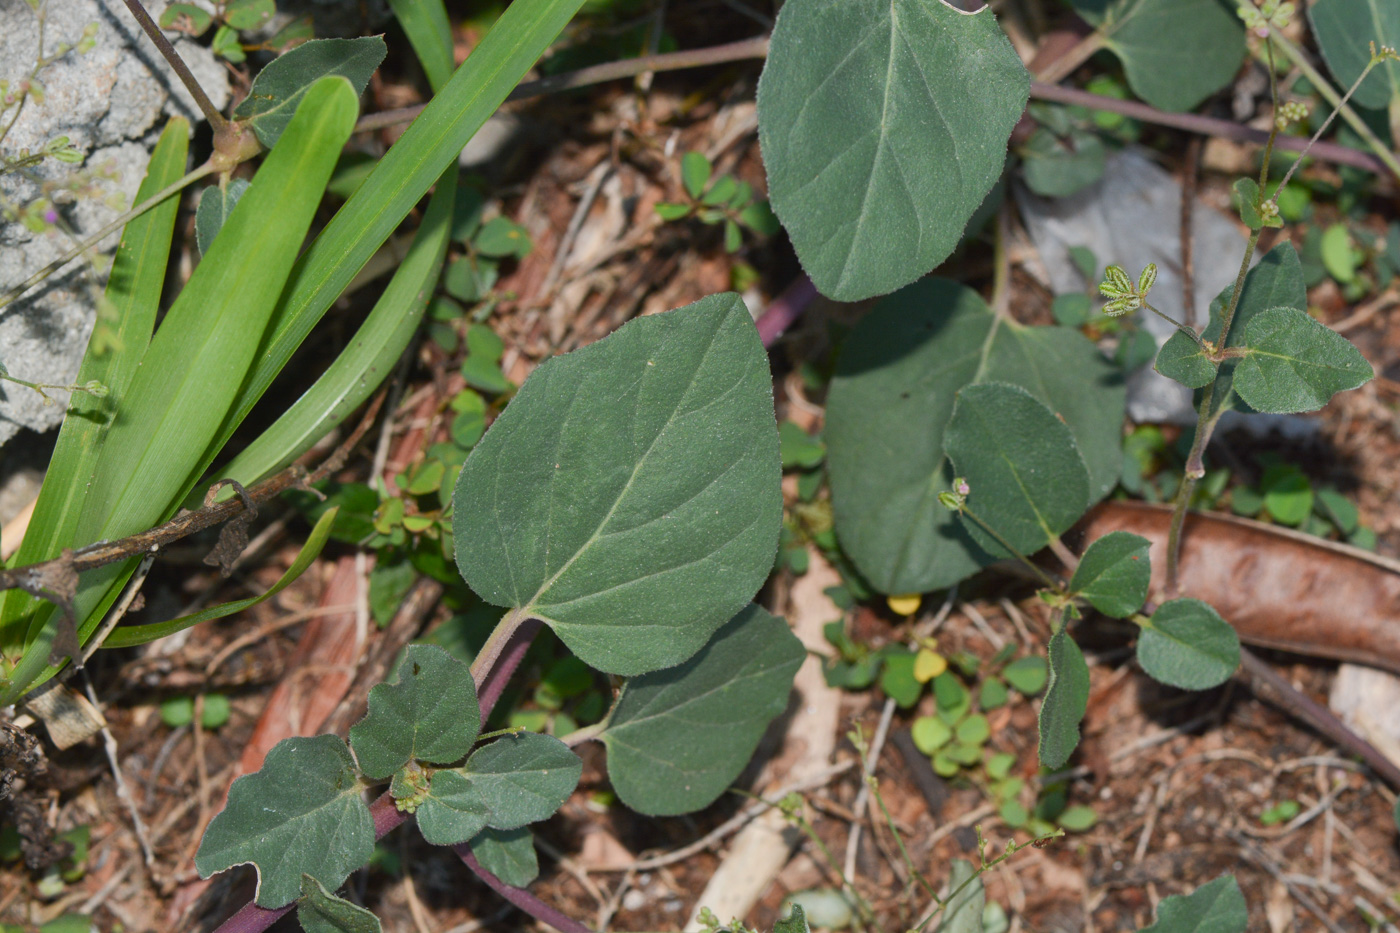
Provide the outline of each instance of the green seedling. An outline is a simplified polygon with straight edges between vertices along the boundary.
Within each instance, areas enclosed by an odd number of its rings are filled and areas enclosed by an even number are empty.
[[[686,202],[662,202],[655,205],[655,211],[663,221],[672,222],[693,218],[707,225],[723,225],[725,250],[730,253],[736,253],[743,244],[743,230],[765,237],[775,234],[781,228],[766,199],[757,198],[752,186],[729,175],[714,176],[712,163],[702,152],[686,152],[681,161],[681,182],[687,198]]]

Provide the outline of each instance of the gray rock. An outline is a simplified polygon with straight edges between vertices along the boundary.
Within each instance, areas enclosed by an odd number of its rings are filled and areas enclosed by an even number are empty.
[[[95,233],[129,207],[149,161],[148,149],[169,115],[184,115],[195,125],[201,117],[190,98],[119,0],[51,0],[45,7],[44,48],[49,56],[60,43],[77,43],[88,23],[97,23],[96,46],[84,55],[73,51],[40,72],[44,102],[29,101],[0,145],[0,152],[11,156],[23,149],[36,150],[62,135],[86,157],[80,166],[49,160],[32,170],[0,176],[0,195],[6,207],[30,204],[44,187],[77,179],[85,182],[76,197],[55,196],[62,216],[79,237]],[[75,377],[92,327],[98,298],[117,238],[116,232],[98,244],[99,257],[70,264],[64,271],[0,312],[0,361],[17,377],[36,382],[66,384]],[[65,253],[73,244],[57,231],[35,234],[17,222],[0,221],[0,291],[8,290]],[[12,83],[30,73],[38,53],[38,20],[26,2],[0,0],[0,77]],[[0,383],[0,445],[23,427],[43,432],[61,423],[66,393],[52,393],[55,403],[47,403],[37,393],[10,383]],[[174,44],[217,107],[224,107],[229,97],[227,72],[206,48],[179,39]],[[166,6],[163,0],[146,5],[156,19]]]

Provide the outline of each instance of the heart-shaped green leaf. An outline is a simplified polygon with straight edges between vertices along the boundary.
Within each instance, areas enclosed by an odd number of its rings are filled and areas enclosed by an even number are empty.
[[[781,520],[779,449],[767,358],[747,309],[738,295],[718,295],[670,313],[639,318],[603,340],[540,365],[466,460],[456,485],[453,523],[458,564],[467,583],[488,601],[546,621],[583,662],[607,672],[633,675],[672,666],[688,658],[752,598],[772,567]]]
[[[350,81],[357,96],[363,92],[371,76],[387,54],[387,47],[381,35],[360,38],[312,40],[297,46],[272,61],[258,73],[247,96],[234,111],[234,118],[250,123],[259,141],[267,148],[272,148],[285,130],[302,98],[317,80],[330,75],[340,75]]]
[[[517,887],[523,887],[531,883],[538,874],[538,863],[532,834],[525,826],[510,830],[486,829],[470,840],[470,850],[481,866],[507,884]]]
[[[431,645],[411,645],[405,650],[394,679],[377,685],[369,691],[367,716],[349,730],[350,743],[362,773],[373,779],[387,779],[411,760],[446,765],[468,754],[480,730],[480,714],[474,681],[466,666],[442,649]]]
[[[1243,25],[1231,6],[1219,0],[1070,0],[1079,14],[1096,27],[1106,46],[1121,60],[1129,83],[1135,93],[1153,106],[1170,111],[1188,111],[1232,81],[1246,53]],[[1180,55],[1181,49],[1191,49],[1191,55]]]
[[[950,254],[969,220],[1000,175],[1010,132],[1023,112],[1028,92],[1028,74],[988,8],[969,15],[945,3],[920,0],[812,0],[782,6],[758,90],[759,130],[772,207],[788,231],[803,266],[822,293],[846,302],[887,293],[918,279]]]
[[[252,863],[259,873],[256,904],[274,910],[295,901],[301,892],[302,875],[306,873],[332,890],[371,858],[375,836],[372,817],[361,796],[362,787],[349,751],[341,740],[331,735],[285,739],[270,750],[260,771],[238,778],[230,788],[227,806],[211,822],[196,853],[195,865],[202,878],[239,864]]]
[[[1117,530],[1095,540],[1084,553],[1069,585],[1071,594],[1082,596],[1101,612],[1114,618],[1125,618],[1141,608],[1147,596],[1151,573],[1148,553],[1150,542],[1143,537]]]
[[[425,840],[436,845],[453,845],[469,840],[486,827],[489,816],[487,804],[472,781],[459,770],[441,770],[432,774],[427,796],[417,803],[416,815],[417,825]]]
[[[1002,542],[1024,555],[1035,552],[1048,544],[1077,521],[1089,504],[1089,475],[1070,430],[1050,409],[1020,386],[991,382],[967,387],[960,391],[946,431],[945,446],[956,471],[973,489],[968,503],[979,521],[967,523],[968,530],[985,550],[999,556],[1009,556]],[[998,536],[993,538],[982,526],[984,522]]]
[[[969,385],[992,380],[1021,386],[1065,419],[1088,467],[1092,500],[1102,498],[1117,482],[1122,463],[1121,433],[1124,393],[1121,373],[1083,335],[1063,327],[1026,327],[996,317],[977,293],[947,279],[924,279],[881,301],[856,327],[844,344],[829,394],[825,434],[835,522],[842,545],[872,586],[885,593],[922,592],[951,585],[992,560],[964,531],[958,518],[937,502],[937,493],[950,487],[953,476],[944,447],[944,435],[957,392]]]
[[[721,628],[707,645],[682,665],[633,678],[626,683],[599,739],[607,746],[609,776],[620,798],[632,809],[651,815],[672,815],[691,812],[707,806],[733,781],[747,763],[768,724],[785,709],[794,676],[806,653],[783,620],[752,604]]]
[[[305,933],[380,933],[382,928],[379,920],[373,913],[335,895],[312,876],[303,874],[301,892],[297,908],[297,920]]]
[[[511,829],[548,818],[561,806],[576,786],[582,770],[581,760],[559,739],[536,733],[525,732],[499,739],[473,753],[461,771],[472,783],[489,811],[488,826],[499,829]]]
[[[1389,0],[1316,0],[1307,7],[1314,36],[1331,72],[1343,88],[1349,88],[1363,72],[1371,59],[1371,42],[1377,46],[1400,47],[1400,6]],[[1400,95],[1400,63],[1388,59],[1378,65],[1356,89],[1352,99],[1359,106],[1372,109],[1385,109]]]
[[[1245,899],[1234,877],[1226,875],[1209,882],[1188,895],[1174,895],[1163,900],[1158,908],[1156,922],[1141,933],[1244,933],[1248,926],[1248,914]]]
[[[1169,601],[1160,606],[1144,626],[1137,645],[1137,657],[1143,668],[1151,677],[1165,684],[1188,690],[1204,690],[1217,686],[1231,676],[1240,663],[1240,642],[1234,630],[1211,606],[1197,599],[1183,598]]]
[[[1039,715],[1039,759],[1042,766],[1054,770],[1061,768],[1067,763],[1079,741],[1079,725],[1086,711],[1089,691],[1089,671],[1080,649],[1063,629],[1051,637],[1048,648],[1049,677],[1048,686]]]
[[[1244,402],[1260,412],[1287,413],[1313,411],[1325,406],[1335,393],[1361,386],[1374,376],[1373,369],[1353,344],[1304,312],[1292,308],[1280,307],[1267,310],[1253,317],[1246,328],[1243,343],[1247,353],[1239,362],[1234,377],[1234,388]]]

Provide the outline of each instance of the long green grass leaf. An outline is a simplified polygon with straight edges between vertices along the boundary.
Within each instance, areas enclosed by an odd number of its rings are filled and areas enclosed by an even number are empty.
[[[121,648],[141,645],[178,632],[200,623],[225,617],[252,607],[276,595],[297,579],[318,557],[328,539],[338,507],[332,507],[325,512],[316,523],[298,555],[279,580],[262,595],[233,601],[204,609],[195,613],[164,622],[115,628],[102,644],[103,648]]]
[[[170,198],[128,223],[123,230],[105,293],[108,306],[103,312],[112,322],[106,353],[100,342],[101,321],[95,328],[76,380],[80,385],[95,379],[108,388],[104,399],[85,393],[73,393],[27,532],[15,556],[15,567],[55,557],[71,541],[107,429],[121,407],[153,333],[180,199]],[[146,177],[135,196],[138,203],[178,180],[186,168],[189,122],[179,117],[170,120],[152,154]],[[22,590],[5,591],[0,604],[0,641],[7,654],[18,649],[26,627],[14,624],[40,604]]]

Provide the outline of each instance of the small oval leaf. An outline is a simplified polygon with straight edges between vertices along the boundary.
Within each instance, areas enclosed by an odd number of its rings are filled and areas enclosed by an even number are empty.
[[[531,831],[524,827],[508,830],[487,828],[470,840],[470,850],[482,867],[507,884],[517,887],[524,887],[532,882],[538,874],[538,862]]]
[[[1082,596],[1101,612],[1114,618],[1125,618],[1141,608],[1147,597],[1151,574],[1148,552],[1150,543],[1146,538],[1126,532],[1113,532],[1094,541],[1083,555],[1070,583],[1070,593]]]
[[[548,818],[561,806],[576,786],[582,770],[582,761],[563,743],[554,737],[528,732],[500,738],[474,752],[460,772],[469,779],[488,811],[487,825],[499,829],[511,829]]]
[[[1296,413],[1320,409],[1338,392],[1359,387],[1375,376],[1372,367],[1350,341],[1303,312],[1292,308],[1281,307],[1269,309],[1255,316],[1246,327],[1243,344],[1248,353],[1239,363],[1234,376],[1234,389],[1246,403],[1258,411],[1270,413]]]
[[[474,682],[467,666],[440,648],[429,645],[410,645],[405,651],[394,680],[378,684],[369,691],[367,715],[349,730],[349,739],[362,773],[373,779],[387,779],[412,759],[437,764],[449,764],[467,755],[480,730],[480,713]]]
[[[1160,606],[1143,629],[1137,644],[1137,657],[1144,670],[1156,680],[1182,689],[1203,690],[1217,686],[1231,676],[1240,663],[1240,642],[1234,629],[1208,604],[1196,599],[1184,598],[1169,601]]]
[[[350,81],[357,95],[362,94],[371,76],[388,53],[382,35],[349,39],[323,39],[304,42],[275,59],[258,73],[247,96],[234,111],[234,118],[250,123],[259,141],[266,148],[272,148],[288,125],[301,99],[316,81],[329,75],[341,75]]]
[[[1079,741],[1079,725],[1086,711],[1089,691],[1089,671],[1080,649],[1063,629],[1051,637],[1048,648],[1049,682],[1039,715],[1039,759],[1042,766],[1054,770],[1061,768],[1067,763]]]

